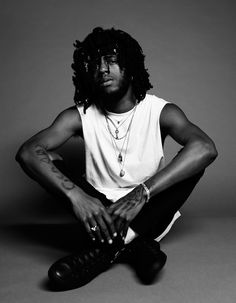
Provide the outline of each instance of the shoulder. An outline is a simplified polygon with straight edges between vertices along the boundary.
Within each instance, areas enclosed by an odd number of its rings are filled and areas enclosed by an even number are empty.
[[[59,113],[59,114],[56,118],[53,123],[54,126],[60,125],[60,126],[65,128],[70,129],[75,132],[80,131],[82,126],[80,114],[76,106],[72,106],[68,108],[67,108]]]
[[[193,125],[191,121],[189,121],[182,109],[180,107],[173,103],[168,103],[163,109],[160,118],[160,125],[162,129],[168,133],[179,132],[184,132],[189,129],[193,127]]]
[[[78,106],[72,106],[67,108],[62,111],[61,112],[58,116],[62,117],[60,118],[69,119],[77,119],[79,118],[80,120],[80,115],[78,110],[77,107]]]
[[[180,110],[180,107],[173,103],[167,103],[164,107],[161,114],[160,118],[160,122],[161,126],[165,128],[174,127],[178,125],[189,123],[189,122],[185,114],[181,108]]]

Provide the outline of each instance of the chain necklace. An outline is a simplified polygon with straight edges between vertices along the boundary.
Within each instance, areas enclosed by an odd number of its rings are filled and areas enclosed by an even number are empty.
[[[105,115],[106,120],[108,129],[112,137],[117,140],[120,140],[126,137],[127,135],[128,129],[130,128],[128,128],[126,133],[123,136],[119,137],[119,129],[131,116],[135,110],[137,105],[138,104],[136,104],[129,115],[122,120],[124,121],[120,120],[122,121],[117,121],[118,125],[117,127],[115,123],[108,115]],[[115,129],[115,137],[113,134],[110,127],[109,122],[109,121],[111,122]]]
[[[107,126],[108,130],[110,135],[113,148],[120,167],[120,174],[119,172],[120,177],[123,177],[125,174],[124,166],[127,153],[127,151],[130,135],[130,130],[131,126],[134,116],[136,109],[136,105],[134,109],[132,112],[132,117],[128,127],[125,135],[121,138],[119,138],[120,141],[123,137],[124,140],[120,149],[119,148],[116,142],[117,139],[113,135],[109,127],[109,124],[107,119],[106,118]],[[122,154],[124,149],[125,149],[124,154],[123,156]],[[118,156],[117,154],[118,152]]]

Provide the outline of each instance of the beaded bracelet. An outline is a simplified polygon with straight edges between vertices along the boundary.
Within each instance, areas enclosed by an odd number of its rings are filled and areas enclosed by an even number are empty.
[[[141,183],[141,184],[146,192],[147,197],[146,202],[147,204],[150,199],[150,191],[146,185],[145,183]]]

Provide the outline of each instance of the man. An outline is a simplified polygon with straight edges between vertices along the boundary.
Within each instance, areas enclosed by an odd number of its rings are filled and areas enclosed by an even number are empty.
[[[96,28],[82,42],[76,41],[72,67],[74,71],[75,99],[76,106],[71,107],[62,112],[49,127],[43,130],[24,143],[18,152],[16,158],[28,175],[44,186],[64,196],[70,203],[81,227],[87,236],[88,241],[83,240],[83,250],[61,259],[49,268],[49,277],[53,285],[59,289],[70,289],[84,285],[104,270],[108,269],[115,260],[122,257],[131,262],[139,278],[145,283],[153,282],[166,260],[166,256],[160,249],[159,243],[153,239],[160,240],[167,232],[174,221],[180,215],[178,211],[190,194],[202,175],[205,169],[218,156],[213,142],[202,130],[188,120],[180,108],[174,104],[146,93],[152,86],[149,81],[149,75],[144,65],[144,56],[138,42],[121,30]],[[75,182],[68,175],[54,151],[71,137],[79,135],[84,138],[86,157],[86,175]],[[166,136],[170,136],[183,147],[168,165],[164,165],[163,147]]]

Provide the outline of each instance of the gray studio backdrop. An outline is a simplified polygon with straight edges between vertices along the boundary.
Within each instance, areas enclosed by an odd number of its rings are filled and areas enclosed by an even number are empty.
[[[73,1],[54,0],[42,1],[25,0],[19,1],[2,1],[0,3],[0,54],[1,71],[0,78],[1,110],[1,159],[0,178],[1,182],[0,201],[1,222],[35,222],[39,220],[53,220],[64,217],[63,210],[55,200],[22,172],[14,159],[15,154],[21,143],[38,131],[49,125],[60,111],[72,105],[74,89],[71,81],[72,73],[71,67],[74,39],[82,39],[96,26],[110,27],[114,26],[130,33],[140,42],[146,55],[146,62],[154,87],[151,92],[177,104],[184,110],[189,118],[209,134],[216,143],[219,153],[218,159],[209,169],[184,208],[185,215],[212,216],[236,215],[235,186],[235,86],[235,1],[201,0],[160,1],[156,0],[148,1],[127,0]],[[72,139],[61,151],[69,158],[69,162],[80,170],[78,158],[80,152],[79,143]],[[169,159],[178,151],[179,147],[168,140],[167,145]]]

